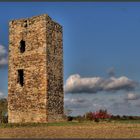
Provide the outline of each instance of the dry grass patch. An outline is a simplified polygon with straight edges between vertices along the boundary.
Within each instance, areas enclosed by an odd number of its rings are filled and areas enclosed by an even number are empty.
[[[61,123],[47,124],[36,126],[31,126],[25,125],[27,126],[14,127],[0,128],[0,138],[140,138],[140,124],[134,123],[118,123],[120,122],[110,123],[105,122],[99,123],[90,122],[87,122],[83,123],[62,123],[62,126]]]

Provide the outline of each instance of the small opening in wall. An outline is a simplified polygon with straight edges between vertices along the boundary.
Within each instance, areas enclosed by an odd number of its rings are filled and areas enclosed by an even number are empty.
[[[24,40],[21,40],[20,43],[20,51],[21,53],[25,52],[25,47],[26,45]]]
[[[19,69],[21,70],[18,70],[18,82],[22,87],[24,84],[24,73],[23,69]]]
[[[56,49],[54,47],[54,55],[56,53]]]
[[[27,20],[25,20],[24,22],[24,26],[26,29],[27,25]]]

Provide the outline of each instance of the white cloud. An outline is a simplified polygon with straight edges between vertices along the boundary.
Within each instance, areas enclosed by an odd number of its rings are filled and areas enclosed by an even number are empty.
[[[78,98],[74,98],[68,99],[70,98],[65,98],[64,101],[66,102],[75,103],[75,104],[79,103],[83,103],[87,101],[87,99]]]
[[[7,52],[4,46],[0,45],[0,56],[2,56],[6,54]]]
[[[1,91],[0,93],[0,98],[3,98],[4,96],[4,95]]]
[[[69,77],[66,81],[66,83],[64,87],[65,92],[68,93],[96,93],[100,91],[111,91],[126,90],[133,90],[137,87],[138,83],[124,76],[118,77],[120,78],[112,77],[106,79],[101,77],[92,77],[82,78],[79,74],[75,74],[70,76]]]
[[[7,58],[1,58],[0,61],[0,66],[3,66],[7,64]]]
[[[75,97],[75,95],[71,95],[74,96],[69,98],[69,97],[64,98],[64,103],[66,111],[67,110],[71,110],[71,115],[80,115],[80,114],[82,115],[86,113],[87,112],[92,111],[96,111],[100,109],[105,109],[107,108],[105,104],[102,102],[97,102],[93,101],[94,96],[90,95],[90,96],[89,100],[88,98],[84,98],[84,95],[81,99],[81,97]]]
[[[73,108],[89,108],[89,106],[93,105],[91,104],[92,102],[90,100],[82,98],[65,98],[64,101],[66,107]]]
[[[137,93],[130,92],[129,94],[128,92],[126,99],[129,100],[135,100],[140,99],[140,95],[136,94]]]
[[[4,46],[0,45],[0,67],[2,67],[6,65],[8,61],[7,60],[7,51]]]

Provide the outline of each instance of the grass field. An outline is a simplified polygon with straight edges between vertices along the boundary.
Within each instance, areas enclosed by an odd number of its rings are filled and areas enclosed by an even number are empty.
[[[97,123],[89,121],[81,122],[63,122],[57,123],[39,124],[4,124],[0,125],[0,138],[140,138],[140,120],[135,120],[127,121],[129,120],[125,120],[121,121],[103,122],[101,122]]]

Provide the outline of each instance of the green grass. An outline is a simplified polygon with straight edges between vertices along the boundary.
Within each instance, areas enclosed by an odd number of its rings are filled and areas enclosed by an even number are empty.
[[[71,121],[73,122],[61,122],[47,123],[12,123],[14,124],[10,123],[4,123],[0,124],[0,128],[9,128],[24,127],[32,127],[45,126],[43,127],[52,126],[65,126],[74,125],[78,125],[85,124],[85,122],[77,122]]]
[[[62,122],[46,123],[12,123],[14,124],[10,123],[4,123],[0,124],[0,128],[10,128],[25,127],[40,127],[44,126],[42,127],[53,126],[72,126],[85,125],[89,125],[101,123],[123,123],[130,124],[128,123],[133,124],[134,122],[134,124],[138,123],[136,124],[140,124],[140,120],[113,120],[111,121],[101,121],[97,123],[93,121],[82,121],[80,122],[76,121]]]
[[[116,120],[113,122],[118,123],[132,123],[136,124],[136,123],[140,124],[140,120]]]
[[[1,125],[0,123],[0,128],[10,128],[23,127],[35,127],[40,126],[44,126],[47,124],[35,123],[22,123],[24,124],[20,123],[2,123]]]
[[[49,126],[64,126],[77,125],[85,124],[84,120],[83,122],[76,122],[72,121],[70,122],[64,122],[50,123],[46,124]]]

